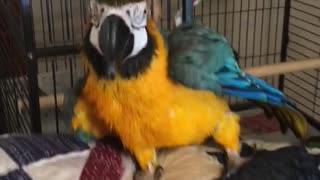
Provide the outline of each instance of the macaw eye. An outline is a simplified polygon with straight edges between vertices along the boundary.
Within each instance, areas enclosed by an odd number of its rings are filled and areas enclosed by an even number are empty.
[[[144,2],[140,2],[142,3],[137,3],[133,4],[129,7],[128,8],[126,12],[129,17],[130,17],[132,25],[135,28],[144,28],[146,26],[147,22],[146,3]]]

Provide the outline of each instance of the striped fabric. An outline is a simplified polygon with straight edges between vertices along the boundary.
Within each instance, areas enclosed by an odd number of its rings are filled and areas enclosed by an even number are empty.
[[[107,143],[98,143],[91,148],[88,145],[69,135],[46,135],[31,135],[29,136],[15,135],[7,136],[0,136],[0,180],[84,180],[97,179],[120,180],[131,179],[135,170],[134,164],[129,156],[127,156],[120,150]]]

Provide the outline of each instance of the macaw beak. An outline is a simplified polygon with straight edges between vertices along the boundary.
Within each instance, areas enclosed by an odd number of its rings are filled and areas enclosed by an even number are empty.
[[[101,50],[103,54],[103,59],[105,67],[104,67],[104,75],[107,79],[111,79],[111,80],[115,79],[116,74],[125,60],[125,58],[129,55],[133,48],[133,36],[130,29],[122,18],[116,15],[111,15],[106,17],[102,23],[100,28],[99,35],[99,45]]]

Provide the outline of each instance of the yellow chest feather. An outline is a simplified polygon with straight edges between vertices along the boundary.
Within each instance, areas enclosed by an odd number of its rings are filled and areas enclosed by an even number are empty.
[[[209,92],[192,90],[174,83],[168,78],[167,71],[167,53],[165,49],[163,41],[157,37],[157,50],[154,55],[150,67],[144,72],[136,78],[128,80],[117,77],[114,81],[102,80],[96,77],[94,73],[89,73],[86,84],[84,88],[82,96],[93,108],[98,119],[103,120],[106,126],[113,129],[120,137],[125,145],[131,149],[138,147],[157,147],[181,145],[193,143],[200,143],[213,132],[219,123],[229,117],[227,114],[230,110],[224,100]]]

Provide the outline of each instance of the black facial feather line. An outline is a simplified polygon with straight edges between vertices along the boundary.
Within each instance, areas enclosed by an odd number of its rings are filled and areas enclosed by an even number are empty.
[[[98,3],[103,3],[107,4],[111,6],[120,6],[131,3],[136,3],[146,1],[144,0],[97,0]]]
[[[152,36],[148,32],[148,41],[146,47],[141,50],[137,55],[126,60],[125,62],[121,67],[119,72],[122,78],[130,79],[136,77],[140,74],[144,72],[150,65],[152,60],[152,57],[155,51],[156,47],[156,45]],[[87,56],[89,62],[92,66],[94,70],[98,77],[102,78],[106,72],[106,68],[105,63],[103,60],[103,57],[90,42],[90,30],[85,37],[84,39],[84,43],[82,47],[82,49],[85,53]]]

